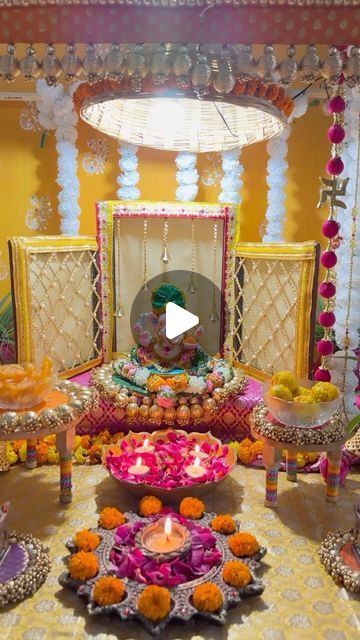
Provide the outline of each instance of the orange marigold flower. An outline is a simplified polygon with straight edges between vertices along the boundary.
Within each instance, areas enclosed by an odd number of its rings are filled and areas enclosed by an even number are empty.
[[[89,449],[90,447],[90,435],[85,435],[81,436],[81,447],[86,448],[84,449]]]
[[[256,538],[251,534],[244,532],[239,532],[229,537],[228,542],[230,549],[235,556],[242,557],[247,557],[253,555],[259,550],[260,546]]]
[[[115,432],[117,433],[113,434],[111,438],[112,442],[112,443],[117,444],[119,440],[123,438],[124,437],[124,433],[122,432]]]
[[[218,515],[212,520],[210,524],[213,530],[220,533],[225,534],[230,534],[234,533],[236,529],[236,525],[234,520],[228,513],[223,515]]]
[[[40,442],[40,443],[36,445],[36,459],[38,464],[45,464],[48,460],[48,450],[49,446],[44,442]]]
[[[155,585],[148,585],[139,595],[137,602],[137,608],[141,615],[154,622],[157,622],[165,618],[169,614],[171,603],[171,598],[169,590],[163,587]]]
[[[125,594],[125,587],[122,581],[118,578],[110,576],[103,576],[96,581],[93,588],[92,596],[94,601],[100,606],[105,606],[121,602]]]
[[[99,567],[97,558],[94,553],[90,552],[80,551],[70,557],[68,566],[69,570],[70,577],[74,579],[84,581],[91,578],[95,577],[98,572]]]
[[[252,458],[250,450],[250,447],[244,447],[240,446],[238,449],[238,460],[242,463],[247,465],[250,464]]]
[[[221,607],[223,603],[223,596],[221,591],[218,586],[211,582],[207,582],[199,585],[194,589],[192,597],[195,608],[201,611],[214,612],[218,611]]]
[[[139,507],[139,512],[140,516],[145,517],[158,514],[161,510],[163,506],[161,500],[154,496],[145,496],[140,500]]]
[[[248,438],[244,438],[240,443],[240,447],[248,448],[254,443]]]
[[[26,444],[26,440],[17,440],[12,443],[15,453],[17,453],[21,447],[22,447],[25,442]]]
[[[256,441],[250,446],[250,450],[251,458],[252,460],[256,459],[262,452],[263,447],[263,443],[260,441]]]
[[[117,509],[110,507],[105,507],[101,512],[99,518],[99,525],[106,529],[113,529],[125,523],[125,518],[124,514]]]
[[[103,444],[107,444],[111,441],[111,437],[109,432],[108,430],[104,430],[99,432],[98,437],[99,441]]]
[[[183,517],[193,519],[200,519],[203,515],[205,511],[205,507],[204,503],[200,500],[196,498],[190,497],[185,497],[181,502],[179,506],[179,512]]]
[[[93,444],[88,451],[89,453],[89,460],[90,464],[97,464],[101,462],[102,450],[101,446],[98,444]]]
[[[100,541],[100,537],[96,534],[86,529],[77,532],[74,537],[74,543],[78,550],[85,551],[93,551],[99,545]]]
[[[42,441],[49,445],[52,446],[56,445],[56,436],[55,434],[50,434],[52,435],[45,436]]]
[[[223,581],[230,585],[237,588],[243,587],[247,585],[251,582],[251,574],[248,566],[244,563],[238,560],[232,560],[234,561],[229,561],[224,564],[222,572]]]

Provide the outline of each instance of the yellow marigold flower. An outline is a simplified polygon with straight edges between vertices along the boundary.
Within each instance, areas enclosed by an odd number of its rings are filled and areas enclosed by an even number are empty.
[[[288,401],[292,401],[293,397],[292,393],[288,387],[282,384],[278,384],[276,385],[272,385],[269,389],[269,395],[272,397]]]
[[[309,463],[313,464],[314,463],[318,460],[319,456],[319,453],[315,452],[310,452],[308,453],[307,454],[307,458],[309,462]]]
[[[244,447],[240,446],[238,450],[238,460],[242,463],[246,465],[250,464],[252,458],[250,450],[250,447]]]
[[[51,464],[58,464],[59,462],[59,453],[54,445],[50,446],[49,445],[47,456],[48,462]]]
[[[80,446],[75,450],[74,455],[75,462],[78,464],[84,464],[86,463],[86,459],[85,454],[87,454],[87,450]]]
[[[229,514],[222,515],[216,515],[210,523],[211,528],[215,531],[219,533],[226,534],[230,534],[234,533],[236,529],[236,525],[234,520]]]
[[[193,519],[200,519],[203,515],[205,511],[205,506],[203,502],[197,498],[189,497],[185,497],[180,503],[179,508],[179,512],[183,517]]]
[[[296,381],[295,377],[292,372],[285,370],[276,373],[272,376],[271,381],[271,385],[283,385],[289,389],[292,392],[296,389]]]
[[[244,563],[238,560],[234,560],[232,561],[228,561],[224,564],[222,572],[222,577],[225,582],[230,585],[234,587],[239,588],[243,587],[247,585],[251,582],[251,574],[248,566]]]
[[[50,446],[54,446],[56,443],[56,435],[54,434],[50,434],[52,435],[45,436],[43,439],[44,442]],[[75,436],[75,440],[76,438],[78,436]]]
[[[158,514],[161,510],[163,506],[161,500],[154,496],[145,496],[140,500],[139,507],[139,512],[140,516],[145,517]]]
[[[110,507],[105,507],[101,512],[99,518],[99,525],[106,529],[113,529],[125,523],[125,518],[124,514],[117,509]]]
[[[18,455],[21,462],[25,462],[26,461],[27,453],[27,445],[26,440],[21,446],[18,451]]]
[[[139,595],[137,602],[137,607],[140,614],[146,618],[154,622],[158,622],[163,619],[169,614],[171,603],[171,598],[169,590],[163,587],[155,585],[148,585]]]
[[[76,435],[74,441],[74,450],[76,450],[80,445],[81,447],[82,436]]]
[[[7,442],[6,445],[6,458],[7,460],[11,465],[16,463],[18,460],[18,456],[14,450],[12,444],[9,442]]]
[[[331,383],[327,382],[318,382],[311,388],[311,393],[316,402],[326,402],[334,400],[339,397],[339,391],[337,387]]]
[[[121,602],[125,594],[125,587],[122,581],[118,578],[110,576],[104,576],[97,580],[94,585],[92,595],[93,599],[98,606],[105,606]]]
[[[97,548],[100,542],[100,538],[97,534],[86,529],[79,531],[75,534],[74,539],[74,543],[78,550],[85,551],[92,551]]]
[[[306,460],[304,454],[300,453],[298,453],[296,457],[296,464],[298,468],[303,468],[306,464]]]
[[[246,557],[254,555],[258,551],[260,547],[258,542],[256,538],[251,534],[244,532],[239,532],[231,536],[228,540],[229,548],[235,556],[242,557]]]
[[[84,581],[91,578],[95,577],[98,572],[99,567],[97,557],[91,552],[80,551],[70,556],[68,565],[70,577],[76,580]]]
[[[211,582],[207,582],[199,585],[194,589],[192,597],[195,608],[201,611],[214,612],[218,611],[221,607],[223,603],[223,596],[221,591],[217,585]]]

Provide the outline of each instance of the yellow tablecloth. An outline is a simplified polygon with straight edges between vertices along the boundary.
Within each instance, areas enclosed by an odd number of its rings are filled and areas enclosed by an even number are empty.
[[[193,626],[169,628],[162,637],[166,640],[316,640],[353,640],[360,636],[360,599],[337,588],[320,563],[317,553],[320,541],[329,529],[353,525],[353,503],[359,499],[360,481],[358,474],[350,475],[340,493],[339,504],[333,505],[325,502],[325,486],[319,475],[299,476],[298,487],[287,482],[284,474],[280,473],[278,508],[276,512],[263,508],[264,486],[264,472],[238,466],[229,479],[206,499],[207,510],[221,512],[227,511],[239,518],[243,529],[253,532],[268,549],[263,574],[266,586],[262,597],[245,601],[229,613],[227,627],[221,629],[200,622]],[[97,511],[106,506],[117,506],[123,510],[136,509],[136,501],[122,493],[118,485],[101,466],[74,467],[74,501],[65,508],[58,504],[58,468],[44,467],[29,472],[22,465],[1,476],[1,500],[11,500],[10,525],[17,530],[31,532],[51,547],[52,570],[46,582],[32,598],[0,613],[0,640],[51,640],[95,638],[99,640],[150,640],[138,624],[122,624],[102,618],[89,618],[85,606],[75,594],[59,587],[57,579],[63,568],[62,557],[67,554],[63,542],[78,529],[97,525]]]

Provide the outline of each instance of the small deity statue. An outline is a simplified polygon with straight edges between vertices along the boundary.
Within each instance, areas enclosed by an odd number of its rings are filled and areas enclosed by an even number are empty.
[[[9,502],[5,502],[1,507],[0,512],[0,563],[7,551],[9,546],[9,542],[6,527],[9,508],[10,504]]]

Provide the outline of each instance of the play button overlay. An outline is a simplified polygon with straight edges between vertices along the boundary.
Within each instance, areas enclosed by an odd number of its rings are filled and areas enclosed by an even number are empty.
[[[166,303],[166,336],[169,340],[176,338],[199,324],[199,317],[183,308],[172,302]]]

